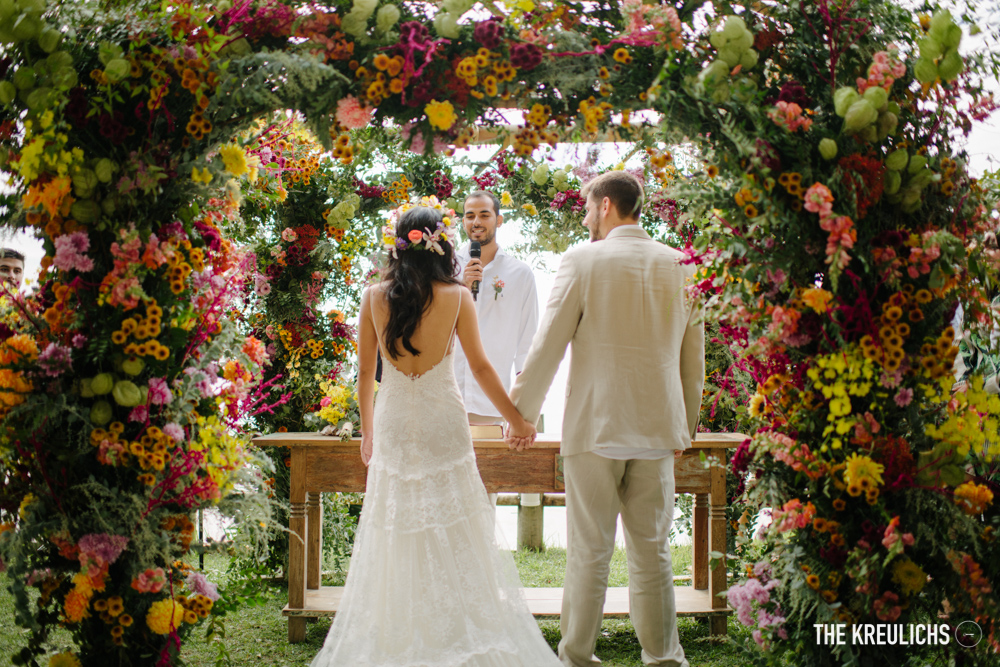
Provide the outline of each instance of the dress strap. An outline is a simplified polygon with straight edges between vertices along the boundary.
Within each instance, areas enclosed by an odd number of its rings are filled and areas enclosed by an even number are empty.
[[[459,295],[458,304],[452,327],[451,335],[447,349],[446,354],[451,352],[453,347],[454,341],[457,331],[457,320],[459,316],[461,308],[462,298],[463,294],[460,290]]]

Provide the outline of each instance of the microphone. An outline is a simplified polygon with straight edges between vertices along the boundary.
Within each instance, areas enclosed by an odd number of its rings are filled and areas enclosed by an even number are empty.
[[[470,245],[470,259],[477,259],[481,258],[481,242],[473,240]],[[475,302],[478,295],[480,281],[477,280],[472,283],[471,291]]]

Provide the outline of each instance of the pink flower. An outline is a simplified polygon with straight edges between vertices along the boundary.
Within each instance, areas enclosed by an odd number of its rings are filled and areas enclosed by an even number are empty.
[[[269,295],[271,291],[271,286],[269,281],[266,276],[259,274],[254,275],[255,287],[255,291],[257,295],[263,297]]]
[[[176,442],[184,440],[185,436],[183,428],[178,424],[174,422],[170,422],[163,427],[162,431]]]
[[[803,110],[798,104],[779,101],[772,110],[768,112],[768,117],[777,125],[784,128],[789,132],[793,132],[801,128],[806,131],[810,128],[813,121],[811,119],[802,116]]]
[[[290,243],[295,242],[298,238],[297,233],[293,229],[289,228],[285,228],[282,232],[281,236],[283,240]]]
[[[804,208],[808,211],[818,213],[822,219],[831,214],[833,198],[831,191],[826,186],[818,182],[812,185],[806,192],[804,198]]]
[[[191,571],[188,576],[185,583],[190,590],[195,593],[206,597],[214,601],[218,600],[221,597],[217,591],[217,585],[209,581],[203,574]]]
[[[897,393],[894,398],[895,403],[900,407],[904,407],[910,404],[913,398],[914,393],[911,388],[901,388]]]
[[[370,123],[374,109],[360,103],[358,99],[352,95],[340,99],[337,104],[337,109],[335,115],[337,121],[347,129],[357,129],[364,128]]]
[[[89,238],[85,232],[75,232],[60,236],[55,239],[56,254],[53,260],[53,264],[62,271],[76,270],[84,274],[94,269],[93,261],[84,254],[89,248]]]
[[[149,569],[135,577],[131,583],[132,588],[142,593],[157,593],[162,590],[166,582],[165,572],[162,568],[158,567],[154,569]]]
[[[62,346],[56,343],[50,343],[38,357],[38,362],[45,374],[50,377],[57,377],[67,371],[71,370],[71,352],[70,348]]]
[[[166,381],[161,378],[151,378],[149,382],[149,390],[148,394],[150,404],[155,405],[167,405],[172,399],[172,393]]]
[[[880,620],[893,622],[898,619],[901,614],[901,607],[897,604],[898,596],[894,593],[890,591],[885,591],[880,599],[876,600],[873,605],[877,616]]]
[[[129,421],[141,423],[145,422],[148,418],[148,409],[146,405],[140,405],[133,408],[130,412],[129,417]]]

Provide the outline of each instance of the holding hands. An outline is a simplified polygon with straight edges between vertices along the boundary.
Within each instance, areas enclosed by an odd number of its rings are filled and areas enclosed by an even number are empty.
[[[537,435],[536,427],[532,424],[519,416],[517,420],[508,424],[505,434],[505,441],[508,445],[510,449],[520,452],[531,447],[533,444]]]

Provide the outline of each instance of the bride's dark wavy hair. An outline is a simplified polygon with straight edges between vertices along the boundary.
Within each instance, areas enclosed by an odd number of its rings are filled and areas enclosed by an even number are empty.
[[[444,255],[425,248],[409,248],[397,251],[396,258],[389,256],[384,278],[384,287],[389,313],[384,335],[387,352],[393,359],[397,359],[401,353],[398,348],[400,344],[412,355],[419,356],[420,352],[411,344],[411,339],[423,315],[429,308],[434,298],[433,283],[460,284],[455,275],[457,268],[453,245],[448,242],[440,242]],[[406,239],[409,231],[426,229],[433,232],[442,219],[442,213],[436,209],[424,206],[416,206],[401,215],[396,228],[396,237]]]

